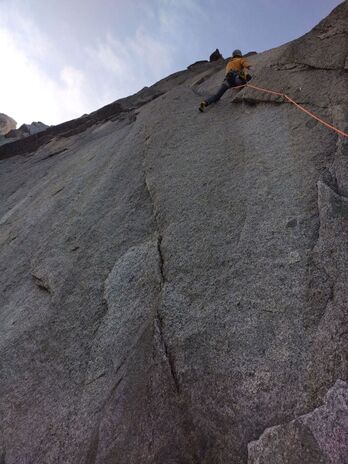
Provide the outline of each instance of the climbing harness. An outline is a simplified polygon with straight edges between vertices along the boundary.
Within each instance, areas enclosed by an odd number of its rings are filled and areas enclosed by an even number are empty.
[[[348,138],[348,133],[346,133],[323,120],[296,102],[294,100],[284,93],[278,92],[260,87],[250,84],[246,84],[234,87],[234,89],[246,87],[252,88],[259,91],[276,95],[284,98],[296,107],[311,117],[330,129],[343,136]]]

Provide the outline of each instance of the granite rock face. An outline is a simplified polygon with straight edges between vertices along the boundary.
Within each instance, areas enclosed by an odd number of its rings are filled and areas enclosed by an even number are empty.
[[[258,441],[249,444],[249,457],[248,464],[285,464],[290,462],[294,464],[317,464],[321,463],[328,464],[343,464],[348,462],[348,388],[347,382],[337,381],[325,398],[324,405],[307,414],[296,419],[287,424],[276,426],[266,430]]]
[[[0,113],[0,136],[3,135],[7,134],[10,131],[14,129],[16,129],[17,124],[15,120],[3,113]]]
[[[256,440],[270,427],[289,423],[320,408],[327,393],[337,380],[347,381],[348,287],[348,161],[347,140],[276,97],[248,88],[228,91],[219,103],[201,115],[197,110],[201,97],[213,93],[224,77],[224,61],[199,62],[131,96],[113,103],[89,115],[0,147],[0,455],[5,463],[126,464],[245,464],[248,460],[248,444]],[[347,82],[346,67],[348,2],[344,2],[308,34],[286,45],[250,57],[255,85],[285,92],[324,119],[347,132]]]

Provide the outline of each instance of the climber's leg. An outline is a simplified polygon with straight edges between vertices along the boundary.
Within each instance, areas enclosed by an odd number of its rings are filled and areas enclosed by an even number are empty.
[[[212,103],[217,103],[215,102],[219,101],[222,96],[229,88],[230,87],[226,81],[224,81],[220,87],[216,94],[213,95],[205,100],[206,104],[208,105]]]

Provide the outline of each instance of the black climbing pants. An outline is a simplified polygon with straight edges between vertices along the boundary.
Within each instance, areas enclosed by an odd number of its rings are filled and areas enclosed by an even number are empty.
[[[216,103],[229,88],[237,86],[242,85],[245,83],[239,76],[236,72],[232,72],[228,74],[227,74],[222,84],[216,94],[213,95],[207,98],[205,101],[208,105],[212,103]]]
[[[227,83],[227,82],[224,81],[217,92],[217,93],[211,96],[205,100],[207,104],[208,105],[212,103],[216,103],[222,96],[230,87]]]

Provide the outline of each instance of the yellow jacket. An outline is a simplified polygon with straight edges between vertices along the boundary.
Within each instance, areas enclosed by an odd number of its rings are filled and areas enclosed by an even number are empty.
[[[246,59],[241,57],[234,57],[227,63],[226,67],[225,74],[233,70],[238,72],[238,74],[248,74],[247,70],[251,67],[250,66]]]

